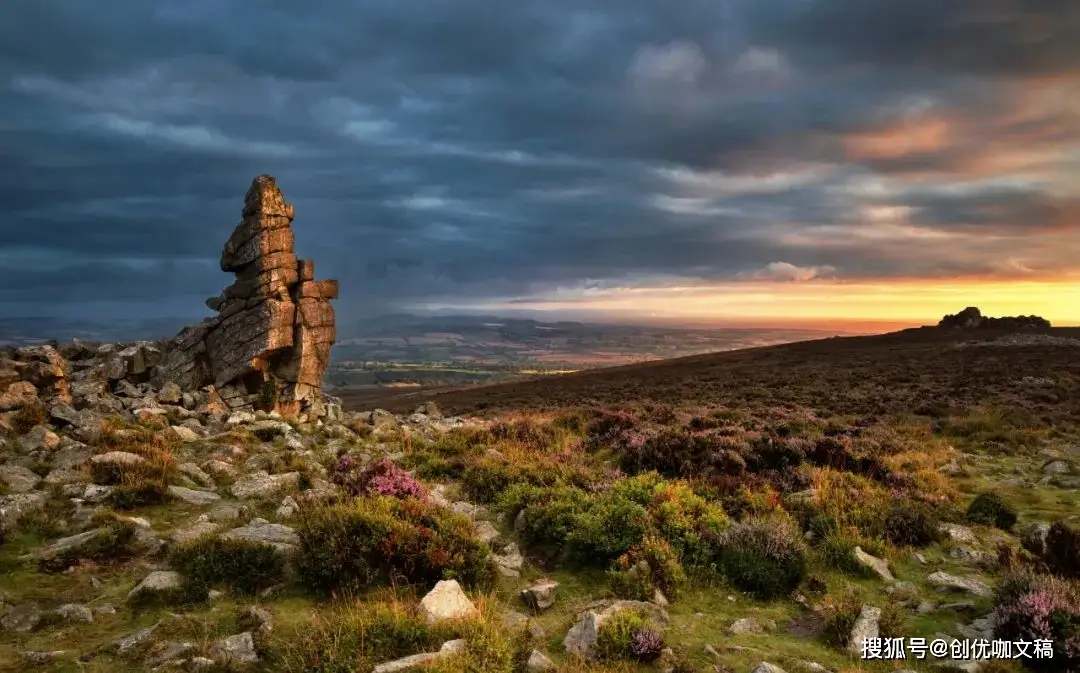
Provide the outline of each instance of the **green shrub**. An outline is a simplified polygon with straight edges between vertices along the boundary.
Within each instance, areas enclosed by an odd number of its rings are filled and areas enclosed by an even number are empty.
[[[39,570],[50,573],[61,572],[85,560],[103,565],[123,562],[136,555],[136,529],[133,524],[122,522],[114,522],[106,526],[92,539],[76,548],[39,561]]]
[[[459,637],[465,640],[464,651],[458,654],[442,658],[424,668],[427,673],[517,673],[521,668],[521,662],[526,661],[530,651],[528,636],[524,628],[507,630],[500,620],[489,617],[468,621],[460,627]]]
[[[1065,521],[1058,521],[1051,525],[1046,537],[1044,560],[1051,571],[1064,577],[1075,578],[1080,578],[1080,530],[1075,525]]]
[[[10,421],[12,430],[17,434],[25,434],[37,426],[45,424],[48,418],[48,414],[44,404],[37,400],[22,407],[12,415]]]
[[[846,647],[849,642],[852,628],[862,609],[863,603],[862,596],[853,591],[849,591],[836,598],[829,596],[824,600],[824,621],[822,635],[826,643],[838,647]]]
[[[678,556],[670,544],[663,538],[650,534],[644,540],[619,558],[610,572],[616,592],[624,598],[648,601],[652,600],[656,589],[660,589],[668,599],[675,600],[687,578],[685,572]]]
[[[607,565],[643,540],[648,524],[648,513],[644,506],[622,496],[619,492],[611,491],[601,495],[579,515],[567,539],[569,557],[577,562],[592,565]]]
[[[519,484],[503,495],[501,507],[513,514],[521,511],[519,533],[523,541],[531,547],[540,548],[561,547],[576,528],[579,519],[590,504],[589,495],[580,489],[571,487],[544,488]]]
[[[204,596],[210,588],[225,586],[240,594],[251,595],[285,580],[285,561],[283,555],[273,546],[256,541],[232,539],[209,535],[179,545],[170,554],[170,564],[182,574],[192,589],[192,594]]]
[[[271,656],[275,669],[285,673],[348,673],[372,670],[375,664],[421,652],[436,650],[442,642],[454,636],[446,627],[429,627],[421,617],[397,603],[381,604],[365,604],[358,603],[335,606],[317,613],[312,621],[307,621],[275,637],[271,646]]]
[[[973,501],[966,512],[967,519],[976,524],[993,525],[1003,530],[1010,531],[1017,521],[1017,515],[1015,509],[996,493],[980,493]]]
[[[388,584],[403,580],[407,583],[431,585],[442,579],[457,579],[468,585],[484,584],[493,577],[488,547],[477,538],[471,523],[466,517],[426,501],[412,499],[405,500],[384,496],[361,499],[349,504],[334,504],[308,510],[302,514],[298,530],[300,540],[299,571],[302,581],[312,589],[323,592],[360,588],[374,583]]]
[[[854,550],[864,543],[857,530],[850,527],[844,527],[832,531],[823,539],[818,549],[822,559],[827,565],[850,574],[867,577],[872,575],[872,571],[856,560]]]
[[[938,526],[938,521],[925,506],[912,502],[894,505],[886,514],[883,531],[885,538],[894,544],[904,546],[923,547],[928,546],[940,540],[941,536]]]
[[[734,586],[761,599],[768,599],[790,594],[802,580],[805,572],[805,547],[798,529],[790,519],[779,517],[752,518],[747,521],[734,524],[722,536],[719,566],[727,580]]]
[[[155,479],[142,479],[130,484],[122,483],[114,488],[109,497],[111,502],[117,509],[126,510],[134,509],[138,507],[157,505],[167,502],[170,498],[167,485],[162,481]]]
[[[661,538],[665,539],[686,565],[698,569],[710,568],[719,552],[719,542],[724,531],[730,527],[730,521],[720,505],[706,500],[697,494],[684,482],[661,482],[654,487],[649,505],[651,524]]]
[[[623,609],[605,620],[598,631],[595,651],[599,659],[607,661],[612,661],[632,658],[631,643],[633,636],[649,627],[648,620],[638,611],[631,609]]]

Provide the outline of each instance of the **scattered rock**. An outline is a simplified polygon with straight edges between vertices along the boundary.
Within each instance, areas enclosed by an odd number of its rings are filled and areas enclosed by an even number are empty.
[[[209,656],[214,662],[224,665],[246,664],[253,663],[258,660],[253,638],[251,632],[243,632],[217,641],[210,648]]]
[[[524,559],[516,543],[511,542],[502,550],[502,554],[492,554],[492,560],[496,563],[496,568],[501,575],[508,577],[518,577],[522,568],[524,563]]]
[[[138,647],[149,640],[160,624],[154,624],[154,625],[141,629],[116,641],[113,645],[113,649],[119,654],[124,654]]]
[[[178,572],[157,570],[151,573],[129,592],[127,597],[128,601],[138,600],[148,595],[165,593],[179,589],[182,585],[183,581],[182,577]]]
[[[522,600],[527,606],[536,611],[543,611],[553,606],[556,600],[556,591],[559,585],[555,580],[544,579],[521,591],[520,596]]]
[[[765,662],[760,662],[750,673],[786,673],[785,670],[773,664]]]
[[[205,491],[192,489],[180,486],[168,486],[168,494],[191,505],[202,506],[213,504],[221,499],[219,495],[211,491]]]
[[[951,575],[944,572],[938,571],[928,576],[927,581],[936,586],[943,588],[964,591],[980,597],[989,597],[993,595],[992,589],[984,583],[974,578],[963,578]]]
[[[420,613],[428,624],[434,624],[444,620],[461,618],[476,615],[477,611],[475,607],[456,580],[442,580],[421,600],[419,608]]]
[[[489,544],[498,538],[500,534],[497,528],[489,521],[485,520],[476,522],[475,527],[478,538],[485,543]]]
[[[243,476],[232,485],[230,491],[237,498],[241,499],[268,498],[288,490],[296,490],[299,485],[300,473],[293,472],[271,475],[264,471],[257,471]]]
[[[62,605],[55,610],[55,614],[63,620],[67,622],[73,622],[90,623],[94,622],[93,613],[87,606],[79,604],[70,603]]]
[[[238,539],[254,541],[272,545],[283,551],[290,550],[300,543],[294,528],[282,524],[270,523],[263,519],[254,519],[246,526],[238,527],[227,532],[221,536],[227,539]]]
[[[881,609],[873,606],[865,605],[862,609],[851,630],[848,649],[852,654],[859,655],[863,652],[864,641],[868,639],[875,639],[879,637],[879,623],[882,613]]]
[[[952,541],[961,544],[977,544],[977,538],[974,533],[970,528],[958,524],[946,523],[941,523],[938,529]]]
[[[730,635],[751,635],[762,634],[768,631],[773,631],[777,628],[775,622],[771,620],[760,621],[753,617],[745,617],[737,620],[730,625],[727,630]]]
[[[409,670],[416,669],[429,662],[463,652],[465,645],[465,641],[460,639],[445,642],[438,652],[416,654],[378,665],[373,669],[372,673],[396,673]]]
[[[893,582],[895,579],[890,570],[887,561],[874,556],[864,551],[859,546],[855,546],[853,553],[855,560],[861,565],[873,571],[878,577],[887,582]]]
[[[6,631],[23,632],[29,632],[37,628],[43,618],[43,613],[36,603],[27,603],[15,607],[8,611],[0,620],[0,628]]]
[[[539,650],[533,649],[525,665],[525,670],[529,673],[540,673],[555,670],[555,666],[554,662]]]
[[[1071,471],[1069,463],[1063,460],[1054,460],[1045,464],[1042,469],[1042,473],[1050,475],[1062,475],[1069,474]]]
[[[169,642],[165,643],[158,643],[150,650],[149,655],[144,662],[144,666],[149,669],[155,668],[164,664],[175,661],[192,653],[195,649],[194,644],[183,642]]]
[[[27,468],[19,465],[11,464],[0,465],[0,483],[7,487],[8,491],[21,494],[33,491],[41,481],[41,477]]]

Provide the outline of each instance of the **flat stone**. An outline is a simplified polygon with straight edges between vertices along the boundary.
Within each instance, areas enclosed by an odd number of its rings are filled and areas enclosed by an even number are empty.
[[[526,673],[542,673],[546,671],[550,671],[555,670],[555,665],[553,661],[543,653],[537,649],[533,649],[526,663],[525,667]]]
[[[36,604],[30,603],[15,606],[0,619],[0,628],[6,631],[21,632],[29,632],[38,627],[42,620],[43,614],[40,608]]]
[[[537,611],[543,611],[553,606],[556,600],[556,592],[559,584],[553,580],[546,579],[537,582],[531,586],[521,591],[520,596],[523,602],[529,607]]]
[[[176,544],[182,544],[206,535],[214,534],[220,530],[222,525],[208,521],[197,521],[191,525],[175,532],[170,537],[170,541]]]
[[[944,572],[938,571],[928,576],[927,581],[939,587],[964,591],[980,597],[991,597],[994,591],[986,584],[976,579],[970,577],[966,578],[957,577]]]
[[[853,551],[854,559],[861,565],[871,570],[880,578],[888,582],[896,581],[890,570],[887,561],[874,556],[864,551],[857,545]]]
[[[243,476],[232,485],[230,490],[233,495],[240,499],[267,498],[289,490],[295,491],[298,487],[300,476],[298,472],[293,472],[271,475],[264,471],[257,471]]]
[[[87,606],[79,604],[70,603],[62,605],[55,610],[55,613],[62,619],[67,622],[72,622],[93,623],[93,613]]]
[[[158,623],[139,630],[114,642],[113,647],[114,651],[119,654],[124,654],[138,647],[152,638],[154,633],[158,627]]]
[[[41,477],[27,468],[17,465],[10,464],[6,465],[0,465],[0,483],[4,484],[10,492],[17,493],[27,493],[34,490],[41,481]]]
[[[193,644],[184,642],[169,642],[167,643],[159,643],[157,647],[152,648],[150,654],[144,662],[144,666],[149,669],[158,667],[170,662],[173,662],[194,652],[196,648]]]
[[[299,544],[299,538],[294,529],[286,525],[267,522],[261,519],[253,519],[248,525],[232,529],[221,536],[227,539],[245,540],[269,544],[282,549],[289,549]]]
[[[168,486],[168,493],[174,497],[187,503],[198,506],[203,506],[213,504],[221,499],[219,495],[211,491],[202,491],[179,486]]]
[[[244,664],[255,663],[258,659],[251,632],[244,632],[221,639],[212,645],[209,654],[210,658],[217,663],[225,665],[232,664]]]
[[[129,601],[137,599],[145,595],[165,592],[178,589],[182,586],[183,581],[182,577],[178,572],[172,571],[159,571],[152,572],[146,577],[135,587],[129,592],[127,598]]]
[[[445,642],[438,652],[416,654],[380,664],[373,669],[372,673],[396,673],[418,668],[425,664],[451,655],[460,653],[464,651],[465,641],[460,639]]]

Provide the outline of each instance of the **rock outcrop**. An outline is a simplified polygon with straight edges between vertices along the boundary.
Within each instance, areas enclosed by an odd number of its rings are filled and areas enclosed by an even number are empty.
[[[314,279],[314,262],[298,259],[293,251],[294,235],[291,226],[295,208],[286,202],[273,177],[263,175],[255,178],[245,197],[242,218],[225,245],[219,262],[222,270],[236,274],[234,282],[206,304],[219,315],[184,329],[168,344],[152,379],[159,385],[174,381],[182,390],[196,390],[212,384],[224,404],[233,410],[259,408],[276,411],[286,417],[323,415],[322,381],[336,337],[334,312],[330,302],[338,296],[338,281]]]
[[[989,328],[1008,329],[1046,329],[1051,327],[1050,322],[1040,316],[1021,316],[994,318],[983,316],[980,310],[976,307],[968,307],[958,313],[944,316],[938,324],[938,328],[955,329],[985,329]]]

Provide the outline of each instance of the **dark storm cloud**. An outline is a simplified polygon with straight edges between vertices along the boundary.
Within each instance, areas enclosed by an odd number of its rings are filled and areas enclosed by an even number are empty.
[[[1080,9],[1068,2],[893,2],[886,0],[685,0],[554,0],[507,3],[488,0],[255,2],[17,0],[0,5],[0,189],[6,219],[0,230],[0,269],[26,281],[0,289],[0,305],[8,310],[57,311],[92,298],[122,302],[142,298],[202,315],[200,299],[229,282],[215,267],[251,176],[270,172],[297,208],[298,253],[317,259],[320,275],[342,278],[344,313],[413,302],[543,294],[558,287],[679,275],[706,278],[812,277],[827,267],[842,276],[934,274],[984,266],[1018,252],[1015,231],[1052,235],[1076,226],[1076,194],[1063,194],[1058,180],[1077,145],[1076,77],[1080,67]],[[900,224],[946,235],[983,236],[963,247],[970,259],[904,234]],[[927,190],[925,179],[940,186],[1016,175],[1023,188]],[[873,239],[858,232],[881,224],[873,209],[903,209],[909,218]]]

